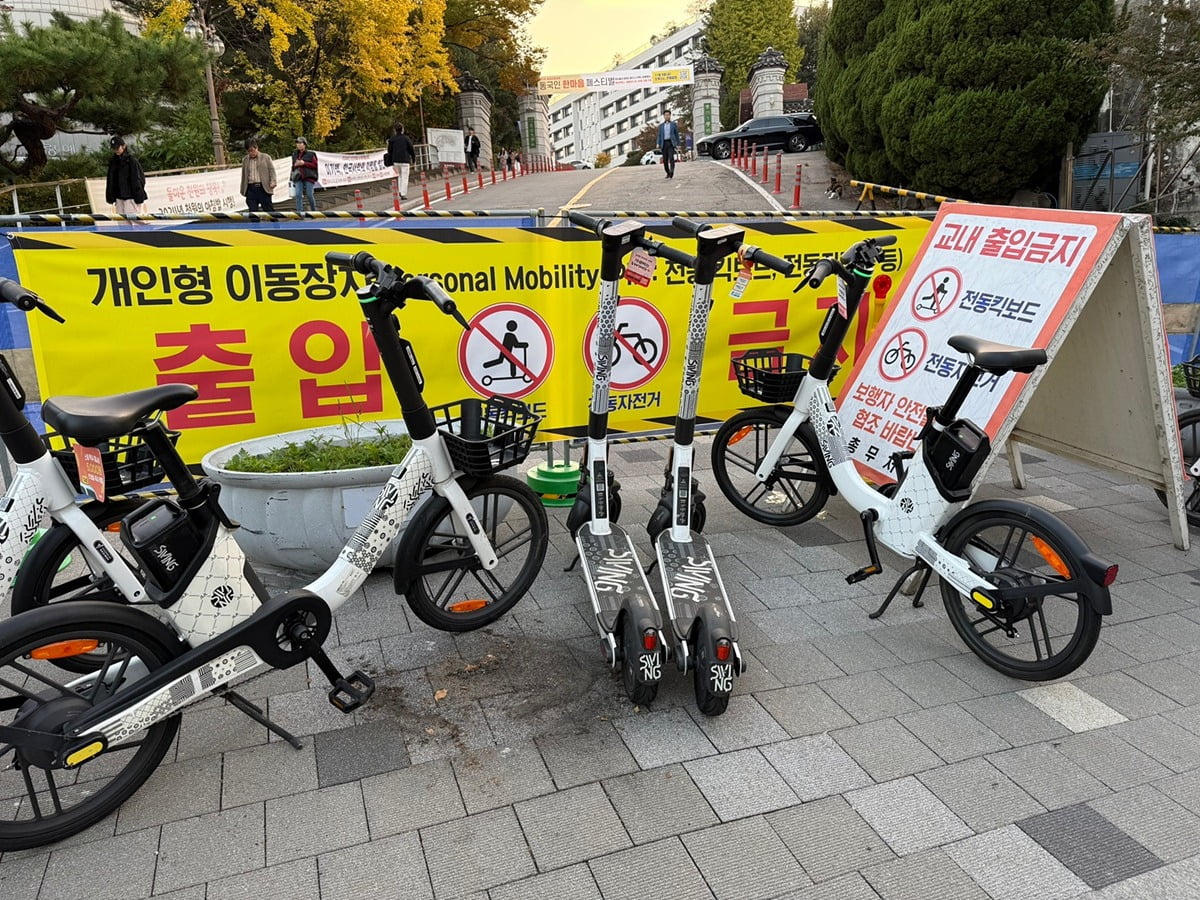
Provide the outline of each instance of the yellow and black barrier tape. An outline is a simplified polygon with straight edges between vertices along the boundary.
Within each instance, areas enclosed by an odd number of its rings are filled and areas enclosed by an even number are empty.
[[[781,219],[804,218],[897,218],[911,217],[920,218],[933,218],[934,211],[888,211],[884,214],[874,211],[830,210],[803,210],[781,211],[777,210],[755,211],[647,211],[613,210],[606,211],[587,209],[581,211],[594,218],[671,218],[675,217],[724,219],[731,218],[760,218]],[[560,211],[559,215],[565,217],[571,210],[565,208]]]
[[[851,180],[849,185],[853,188],[872,192],[877,191],[902,197],[910,198],[937,203],[968,203],[971,202],[956,198],[873,183]]]
[[[536,209],[514,209],[510,210],[424,210],[398,211],[336,210],[298,213],[294,212],[218,213],[177,214],[159,213],[139,215],[95,214],[37,214],[0,216],[0,226],[16,225],[51,226],[89,225],[106,222],[132,223],[147,222],[214,222],[227,223],[318,220],[333,219],[388,219],[514,217],[538,218],[544,211]]]

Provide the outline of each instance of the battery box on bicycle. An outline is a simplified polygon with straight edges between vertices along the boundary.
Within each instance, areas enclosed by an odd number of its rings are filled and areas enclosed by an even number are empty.
[[[973,480],[991,452],[990,441],[987,434],[974,423],[966,419],[958,419],[940,431],[927,427],[922,443],[922,450],[926,466],[939,492],[949,502],[961,502],[969,498]]]

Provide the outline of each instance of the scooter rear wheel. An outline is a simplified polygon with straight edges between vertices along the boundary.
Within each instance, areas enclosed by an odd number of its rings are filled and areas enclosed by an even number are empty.
[[[622,681],[627,696],[632,703],[643,706],[652,702],[656,697],[659,684],[657,680],[649,682],[641,680],[640,666],[642,654],[642,645],[641,636],[637,631],[634,615],[628,613],[623,617],[622,634]]]
[[[703,621],[697,624],[694,646],[694,661],[693,676],[696,701],[700,712],[707,716],[715,716],[723,714],[727,709],[730,698],[730,690],[718,690],[714,684],[717,676],[713,668],[718,667],[728,672],[728,677],[732,679],[732,663],[723,664],[716,661],[710,639]]]

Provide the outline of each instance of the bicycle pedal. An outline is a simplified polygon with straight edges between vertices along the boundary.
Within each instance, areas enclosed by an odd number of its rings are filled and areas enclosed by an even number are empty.
[[[881,565],[869,565],[846,576],[846,580],[847,584],[854,584],[873,576],[880,574],[883,570]]]
[[[329,692],[328,697],[331,704],[345,714],[355,710],[372,697],[375,691],[375,682],[361,670],[356,670],[347,678],[339,678]]]

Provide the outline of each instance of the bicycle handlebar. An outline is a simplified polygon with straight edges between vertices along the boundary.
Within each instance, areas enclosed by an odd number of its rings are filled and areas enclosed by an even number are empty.
[[[861,256],[865,256],[861,264],[873,266],[878,259],[880,249],[896,243],[897,239],[895,235],[883,235],[876,238],[871,238],[854,244],[841,256],[840,262],[832,257],[821,258],[804,277],[800,287],[806,286],[817,288],[831,274],[845,266],[850,266],[858,262]]]
[[[65,323],[65,319],[56,312],[36,294],[16,281],[6,278],[0,277],[0,302],[7,302],[26,312],[36,309],[59,323]]]
[[[363,251],[353,254],[331,251],[326,254],[326,261],[333,266],[351,269],[362,274],[372,275],[384,291],[400,290],[401,299],[429,300],[434,303],[441,312],[452,317],[466,330],[471,326],[458,310],[456,302],[435,279],[420,275],[408,275],[401,270],[373,257],[370,253]]]
[[[670,261],[687,268],[694,268],[695,262],[695,256],[657,240],[644,237],[636,239],[636,245],[646,250],[653,255]],[[609,220],[604,220],[571,210],[567,217],[570,222],[592,231],[600,237],[604,237],[605,227]]]

